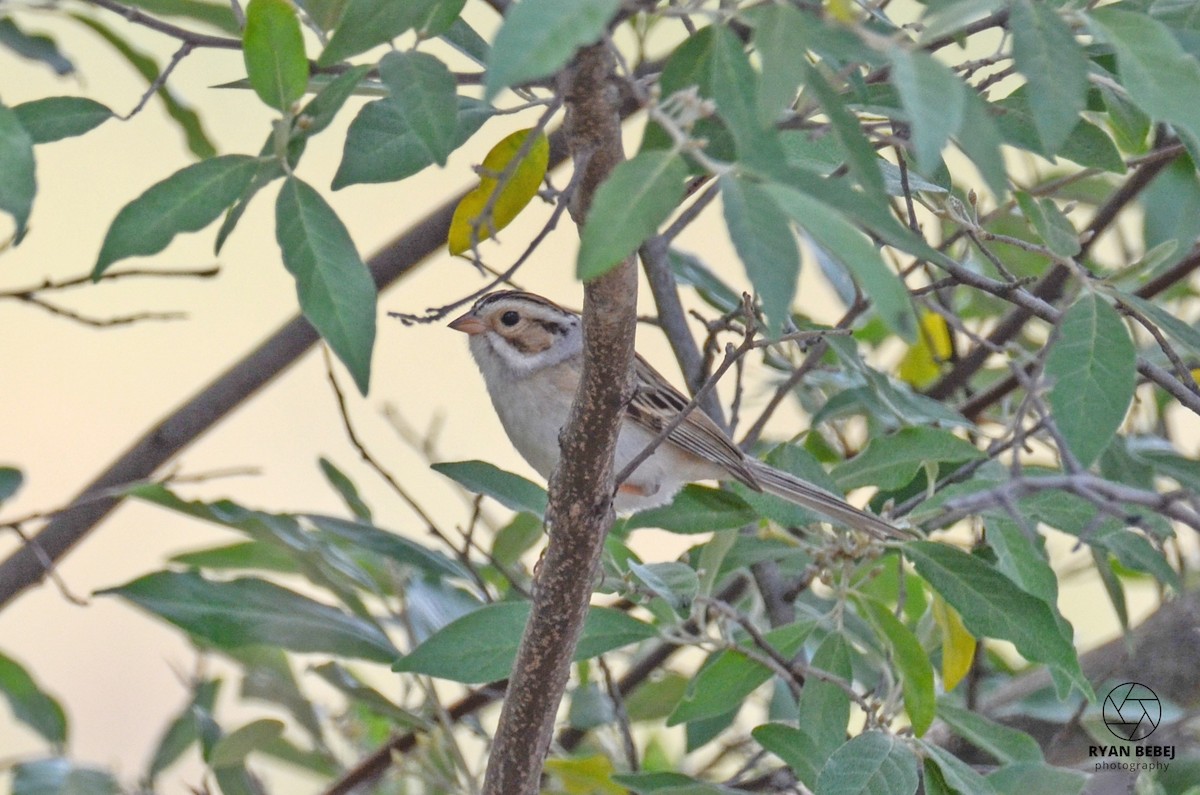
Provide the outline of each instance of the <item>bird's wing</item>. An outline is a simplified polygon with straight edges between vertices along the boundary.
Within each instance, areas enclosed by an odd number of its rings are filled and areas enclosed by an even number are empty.
[[[717,424],[698,408],[688,414],[687,418],[670,432],[667,439],[687,452],[715,463],[725,468],[733,478],[756,490],[761,487],[747,462],[746,456],[728,437]],[[640,356],[635,357],[635,387],[633,396],[625,411],[632,420],[654,434],[659,433],[691,402]]]

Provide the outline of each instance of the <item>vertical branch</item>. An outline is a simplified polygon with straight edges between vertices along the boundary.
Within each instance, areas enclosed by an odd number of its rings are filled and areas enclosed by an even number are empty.
[[[637,276],[632,256],[615,269],[585,285],[583,320],[584,359],[580,386],[568,422],[560,437],[562,460],[552,477],[546,521],[550,540],[538,577],[531,614],[523,635],[490,756],[482,794],[486,795],[534,795],[539,791],[542,766],[550,744],[556,713],[567,683],[572,656],[582,630],[606,532],[614,519],[611,504],[614,487],[613,458],[621,414],[629,393],[636,313]],[[581,50],[572,65],[562,73],[559,83],[567,111],[565,132],[576,171],[577,187],[570,210],[576,223],[582,226],[596,188],[623,158],[618,98],[612,81],[612,56],[601,43]]]

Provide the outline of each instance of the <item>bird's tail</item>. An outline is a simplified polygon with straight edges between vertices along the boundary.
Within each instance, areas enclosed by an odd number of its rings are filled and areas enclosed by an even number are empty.
[[[748,463],[755,478],[765,491],[786,500],[815,511],[832,520],[863,532],[882,540],[907,540],[913,537],[913,532],[903,530],[876,516],[851,505],[838,496],[752,458]]]

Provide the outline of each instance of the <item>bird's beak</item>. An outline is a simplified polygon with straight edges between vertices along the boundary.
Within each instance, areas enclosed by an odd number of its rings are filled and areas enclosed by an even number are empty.
[[[485,331],[487,327],[480,319],[471,312],[468,312],[451,321],[448,325],[449,328],[471,335],[479,334]]]

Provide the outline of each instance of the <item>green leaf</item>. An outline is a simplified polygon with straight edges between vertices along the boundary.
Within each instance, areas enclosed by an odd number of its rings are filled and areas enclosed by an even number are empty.
[[[857,117],[847,108],[839,95],[815,66],[805,65],[805,84],[813,93],[828,117],[835,136],[840,143],[847,156],[847,164],[851,173],[862,186],[868,195],[883,199],[885,190],[879,165],[879,158],[863,131]]]
[[[661,676],[645,682],[624,698],[624,706],[630,722],[659,721],[669,715],[686,691],[690,678],[675,672],[663,671]]]
[[[733,704],[739,704],[774,675],[773,670],[735,648],[719,650],[711,654],[689,685],[686,695],[667,719],[667,726],[711,718],[725,714]],[[798,653],[815,626],[813,620],[800,620],[794,623],[774,629],[764,634],[763,639],[783,656],[789,658]],[[763,653],[748,640],[742,639],[746,647]]]
[[[975,746],[996,758],[1001,764],[1039,762],[1043,760],[1042,752],[1036,740],[1024,732],[993,721],[977,712],[967,710],[951,703],[948,697],[943,696],[937,702],[937,714],[955,733]]]
[[[342,498],[356,518],[369,522],[371,518],[371,511],[369,507],[362,499],[353,481],[334,464],[322,456],[319,460],[319,465],[326,479]]]
[[[293,671],[288,655],[278,648],[267,646],[259,646],[226,651],[229,655],[243,667],[241,694],[242,699],[263,701],[283,707],[317,744],[323,741],[322,727],[313,704],[301,689]],[[242,760],[232,750],[236,748],[247,747],[248,744],[234,744],[224,751],[227,755],[225,765],[240,764]],[[218,751],[215,746],[209,759],[210,766],[215,768],[219,766],[212,761]],[[261,744],[268,745],[274,743],[277,738],[267,735]]]
[[[1092,538],[1088,539],[1094,547],[1112,553],[1125,568],[1150,574],[1162,584],[1179,591],[1181,587],[1178,574],[1172,567],[1163,553],[1155,548],[1145,537],[1131,530],[1114,524],[1099,529]]]
[[[687,252],[672,248],[668,250],[668,258],[672,272],[679,283],[693,287],[702,300],[723,312],[730,312],[741,306],[740,296],[715,274],[697,257]]]
[[[1089,25],[1095,34],[1115,48],[1120,79],[1134,101],[1153,118],[1178,125],[1194,139],[1200,139],[1200,63],[1182,48],[1170,29],[1147,14],[1113,7],[1091,10]]]
[[[232,649],[252,645],[271,644],[296,652],[320,652],[389,663],[399,654],[388,638],[373,624],[269,582],[252,578],[217,581],[209,580],[196,573],[157,572],[149,574],[124,585],[96,592],[120,596],[179,627],[220,647]]]
[[[891,82],[897,89],[912,130],[912,142],[918,166],[928,173],[933,173],[941,167],[941,150],[949,139],[959,131],[963,119],[965,102],[961,82],[949,68],[922,51],[910,51],[897,46],[891,53]]]
[[[1047,664],[1065,673],[1084,694],[1091,698],[1092,692],[1080,669],[1077,654],[1069,639],[1063,633],[1050,606],[1044,601],[1020,589],[1008,578],[980,559],[946,544],[918,541],[905,546],[904,551],[924,579],[960,614],[967,629],[976,637],[988,637],[1011,641],[1026,659]]]
[[[215,745],[207,761],[210,767],[215,769],[243,764],[249,754],[259,750],[282,736],[285,728],[282,721],[271,719],[260,719],[251,722],[224,736]]]
[[[1103,586],[1115,613],[1123,633],[1128,634],[1130,629],[1128,605],[1123,585],[1114,568],[1114,562],[1106,551],[1098,546],[1093,546],[1091,550],[1092,561],[1098,576]]]
[[[1042,538],[1035,534],[1031,537],[1006,513],[1001,515],[997,512],[985,516],[985,526],[988,532],[987,538],[996,556],[996,567],[1023,590],[1041,599],[1054,609],[1058,599],[1058,579],[1048,561]]]
[[[493,42],[486,71],[485,86],[485,99],[490,101],[502,89],[551,75],[563,67],[579,48],[597,41],[604,33],[608,24],[620,6],[619,0],[576,0],[566,3],[555,0],[523,0],[508,8],[504,21]]]
[[[1087,290],[1063,315],[1058,326],[1058,337],[1046,360],[1045,375],[1054,381],[1049,394],[1049,403],[1058,428],[1074,456],[1086,467],[1096,460],[1118,430],[1132,401],[1136,380],[1136,351],[1125,324],[1113,308],[1093,292]]]
[[[681,91],[696,89],[700,96],[711,99],[713,95],[712,80],[713,50],[716,46],[718,26],[709,25],[684,39],[667,58],[658,82],[660,95],[665,98]],[[710,157],[727,162],[737,159],[733,136],[723,120],[716,114],[697,120],[691,131],[692,141],[705,140],[704,152]],[[670,134],[652,120],[645,128],[640,151],[674,148],[675,143]],[[704,170],[689,160],[689,168],[698,173]]]
[[[905,706],[915,735],[921,737],[932,723],[936,713],[936,700],[933,669],[928,656],[915,634],[897,618],[885,605],[871,598],[861,598],[858,602],[889,647],[897,670],[900,675]]]
[[[911,343],[917,339],[917,321],[904,282],[887,265],[874,245],[839,213],[814,197],[782,184],[770,184],[765,189],[782,210],[858,280],[864,292],[872,299],[876,311],[885,324],[903,339]]]
[[[15,111],[0,104],[0,211],[11,216],[16,228],[16,237],[18,241],[24,236],[33,201],[37,188],[33,147],[34,141],[21,122]]]
[[[116,795],[121,791],[115,779],[106,771],[94,768],[75,765],[71,760],[64,758],[50,758],[14,765],[11,782],[11,795]]]
[[[835,467],[831,474],[838,488],[843,491],[872,484],[883,490],[895,490],[907,485],[921,469],[930,464],[954,463],[982,458],[984,454],[973,445],[947,430],[918,426],[903,428],[893,434],[873,437],[865,449],[855,457]]]
[[[823,759],[809,734],[797,728],[781,723],[767,723],[759,726],[752,730],[751,735],[764,749],[773,753],[785,762],[792,771],[801,781],[815,785]]]
[[[996,791],[1010,795],[1079,795],[1087,784],[1088,776],[1082,772],[1053,766],[1043,763],[1026,762],[1006,765],[988,775],[987,780]]]
[[[1141,314],[1178,343],[1182,345],[1194,356],[1200,356],[1200,330],[1181,319],[1157,303],[1143,299],[1135,295],[1113,289],[1105,291]]]
[[[798,247],[787,216],[764,187],[749,180],[724,174],[719,180],[726,224],[735,248],[762,304],[768,321],[771,335],[778,336],[790,315],[790,307],[799,279],[800,259]]]
[[[0,466],[0,505],[17,492],[23,483],[24,477],[21,471],[15,468],[6,466]]]
[[[201,22],[232,34],[240,33],[240,27],[230,7],[222,2],[209,2],[205,0],[129,0],[128,4],[159,15],[180,17]],[[314,0],[307,0],[305,5],[312,5]]]
[[[6,16],[0,19],[0,45],[19,56],[31,60],[40,62],[51,67],[59,77],[74,72],[74,66],[59,50],[54,40],[48,36],[28,34],[20,29],[12,19]]]
[[[1018,69],[1028,82],[1029,100],[1035,126],[1042,141],[1048,151],[1057,152],[1076,125],[1086,103],[1088,61],[1070,28],[1062,20],[1057,9],[1048,4],[1031,0],[1018,0],[1010,5],[1013,56]]]
[[[112,111],[98,102],[84,97],[61,96],[45,98],[22,103],[12,108],[21,124],[28,133],[34,144],[47,143],[84,134],[113,117]]]
[[[454,20],[441,35],[441,39],[480,66],[486,66],[487,61],[491,46],[461,17]]]
[[[1002,140],[999,131],[990,111],[990,106],[972,89],[965,85],[961,88],[965,96],[963,119],[956,140],[957,145],[972,161],[981,174],[995,197],[999,200],[1007,191],[1007,169],[1001,149]]]
[[[496,532],[493,539],[491,553],[496,562],[503,566],[510,566],[518,561],[523,554],[533,548],[543,537],[543,524],[539,518],[529,513],[518,513],[503,527]]]
[[[294,556],[276,546],[264,542],[248,541],[177,554],[170,557],[169,561],[197,569],[246,569],[295,573],[299,568]]]
[[[347,6],[349,0],[301,0],[300,4],[313,24],[322,31],[328,32],[336,26]]]
[[[720,489],[690,484],[682,489],[668,505],[639,512],[631,516],[626,525],[627,530],[652,527],[683,534],[697,534],[742,527],[757,520],[757,513],[735,494]]]
[[[370,378],[371,356],[376,331],[375,286],[370,273],[357,252],[348,232],[333,210],[313,188],[294,176],[284,182],[276,203],[276,234],[285,266],[295,279],[301,308],[304,314],[350,371],[361,393],[366,394]]]
[[[406,120],[403,110],[389,98],[368,103],[363,106],[349,127],[341,163],[332,183],[334,190],[353,184],[398,181],[417,173],[434,162],[432,155]],[[466,97],[458,97],[457,102],[456,130],[453,150],[465,143],[491,116],[493,111],[490,106]]]
[[[752,9],[750,20],[754,27],[754,44],[762,63],[761,80],[758,89],[759,120],[764,124],[774,124],[795,99],[798,88],[806,74],[804,59],[796,58],[796,44],[802,37],[802,32],[810,19],[790,5],[769,4]]]
[[[414,567],[429,577],[438,578],[452,577],[465,578],[469,576],[467,571],[456,561],[437,551],[429,549],[415,541],[365,522],[306,513],[305,518],[314,524],[320,537],[329,540],[336,539],[350,545],[350,550],[370,553],[387,558],[400,565]]]
[[[306,138],[311,138],[327,128],[348,99],[355,93],[361,82],[370,71],[370,66],[364,65],[349,69],[326,84],[300,111],[293,126],[293,135],[300,135]]]
[[[120,211],[108,231],[92,273],[93,279],[97,279],[114,262],[132,256],[152,255],[165,249],[178,233],[200,230],[210,224],[239,197],[258,169],[259,160],[245,155],[227,155],[213,158],[188,166],[149,188]]]
[[[252,199],[268,184],[286,175],[284,162],[274,156],[275,148],[275,137],[273,132],[268,138],[260,152],[260,158],[253,176],[234,203],[228,210],[218,230],[214,244],[214,253],[219,254],[228,238],[233,232]],[[305,143],[305,138],[298,138],[301,149]],[[297,143],[297,139],[293,138],[292,144]]]
[[[512,510],[531,513],[539,517],[544,516],[548,500],[545,489],[522,477],[500,469],[487,462],[473,460],[432,464],[431,469],[452,479],[471,491],[491,497]]]
[[[67,719],[61,705],[52,697],[41,689],[38,684],[18,662],[0,652],[0,693],[7,702],[14,718],[35,731],[39,735],[59,749],[67,742]]]
[[[929,743],[921,743],[928,759],[936,765],[947,788],[960,795],[997,795],[991,783],[976,771],[973,767],[944,749]]]
[[[641,564],[631,560],[628,565],[631,573],[655,595],[667,602],[675,610],[681,612],[688,610],[699,590],[700,581],[696,570],[687,564],[679,562],[669,562],[646,564]]]
[[[996,117],[996,127],[1006,142],[1052,160],[1057,156],[1064,157],[1082,165],[1122,174],[1126,169],[1124,161],[1109,135],[1087,120],[1080,120],[1057,151],[1051,150],[1043,144],[1037,133],[1034,117],[1030,108],[1026,87],[1022,86],[1003,99],[990,104],[1001,113]]]
[[[798,778],[812,789],[816,787],[822,768],[833,753],[844,743],[851,710],[849,696],[842,688],[831,682],[811,678],[806,681],[797,706],[797,725],[807,739],[802,745],[806,762],[804,767],[793,768]],[[851,655],[850,647],[844,635],[833,633],[826,636],[812,657],[811,666],[837,676],[847,683],[852,680]]]
[[[612,775],[610,780],[640,795],[736,795],[740,791],[723,786],[699,781],[689,776],[680,773],[664,771],[628,773]]]
[[[683,197],[687,168],[684,160],[676,151],[643,151],[632,159],[617,166],[597,189],[582,232],[576,275],[585,282],[606,273],[635,251],[668,217]]]
[[[1017,191],[1015,195],[1023,214],[1041,239],[1051,251],[1063,257],[1074,257],[1082,250],[1078,234],[1069,220],[1051,198],[1036,198],[1022,191]]]
[[[221,684],[220,680],[204,680],[194,684],[192,699],[170,722],[159,740],[148,769],[148,777],[151,782],[161,773],[177,761],[191,746],[199,741],[200,733],[197,714],[211,713]]]
[[[708,69],[712,94],[721,117],[726,123],[735,141],[739,161],[752,167],[758,163],[761,170],[768,170],[785,158],[775,133],[762,120],[758,101],[759,77],[751,65],[740,38],[724,25],[714,26],[714,42],[708,52],[711,62]]]
[[[417,52],[394,52],[388,54],[380,63],[381,78],[390,91],[389,100],[395,103],[410,130],[433,162],[443,166],[458,142],[458,103],[455,78],[443,62],[431,55]]]
[[[376,713],[405,728],[426,731],[433,729],[430,722],[401,707],[372,687],[366,684],[354,673],[336,662],[328,662],[313,667],[312,671],[332,686],[347,696],[354,702],[364,706]]]
[[[454,24],[460,20],[460,15],[465,5],[466,0],[435,0],[426,11],[416,26],[420,38],[429,38],[442,35],[449,31]]]
[[[427,675],[469,684],[490,682],[506,677],[509,673],[530,612],[530,603],[522,601],[494,603],[481,608],[451,622],[393,665],[393,670]],[[612,608],[591,607],[585,622],[583,633],[573,659],[579,662],[614,649],[654,637],[657,633],[653,627]]]
[[[243,54],[249,80],[255,92],[264,103],[284,113],[305,94],[308,80],[308,63],[296,7],[288,0],[250,0],[246,8],[246,22],[243,34]]]
[[[822,769],[813,795],[914,795],[918,785],[917,758],[903,741],[893,736],[877,731],[868,731],[848,741],[833,753]]]
[[[349,0],[332,36],[317,61],[319,66],[328,66],[389,41],[422,22],[427,17],[437,0],[406,0],[399,2],[392,0]]]
[[[176,123],[184,134],[190,151],[199,159],[211,158],[216,155],[216,149],[205,133],[200,117],[192,109],[181,103],[161,80],[161,72],[153,58],[133,48],[127,41],[93,18],[77,14],[70,14],[71,18],[91,29],[117,51],[144,78],[148,85],[157,87],[156,93],[168,114]]]

